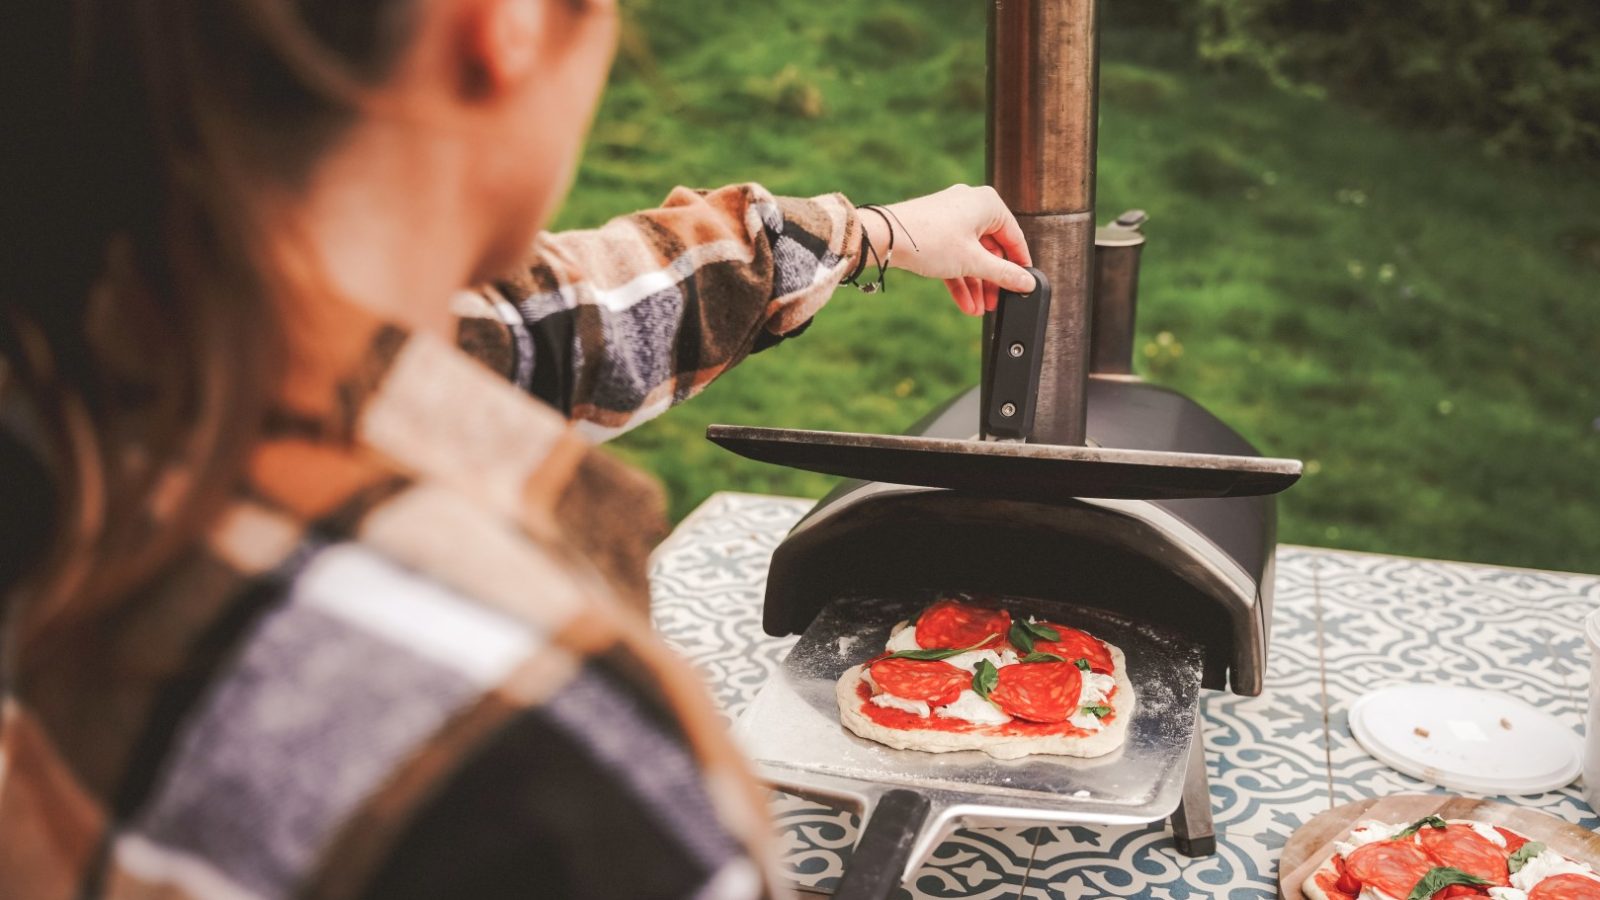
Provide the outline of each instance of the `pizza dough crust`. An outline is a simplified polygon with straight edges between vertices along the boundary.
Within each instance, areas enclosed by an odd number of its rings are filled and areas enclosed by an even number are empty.
[[[1333,855],[1330,855],[1306,880],[1302,886],[1302,893],[1310,900],[1330,900],[1317,882],[1318,876],[1325,873],[1331,873],[1337,879],[1337,869],[1333,862]]]
[[[889,728],[879,724],[860,711],[861,698],[858,692],[866,664],[854,666],[843,674],[835,687],[843,726],[856,735],[896,749],[939,753],[978,750],[998,759],[1015,759],[1034,754],[1044,754],[1080,757],[1098,757],[1114,751],[1123,745],[1136,703],[1136,696],[1127,675],[1124,655],[1120,649],[1107,643],[1114,662],[1113,677],[1118,685],[1113,701],[1115,716],[1111,724],[1096,733],[1085,736],[1020,736],[998,733],[1005,726],[975,728],[971,731],[955,732],[929,729],[909,730]]]

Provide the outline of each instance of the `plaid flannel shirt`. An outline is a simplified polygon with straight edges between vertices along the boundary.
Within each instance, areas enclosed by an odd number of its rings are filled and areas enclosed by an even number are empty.
[[[779,200],[753,184],[702,194],[678,189],[662,208],[621,218],[598,230],[542,236],[517,276],[455,299],[466,353],[348,306],[331,309],[328,341],[297,357],[268,438],[253,452],[237,496],[190,554],[94,627],[75,658],[12,663],[0,719],[0,900],[73,898],[482,897],[757,897],[774,891],[762,798],[694,674],[652,636],[644,615],[646,553],[664,531],[659,488],[594,448],[571,420],[604,437],[688,397],[746,355],[804,326],[855,262],[859,241],[853,208],[841,196]]]

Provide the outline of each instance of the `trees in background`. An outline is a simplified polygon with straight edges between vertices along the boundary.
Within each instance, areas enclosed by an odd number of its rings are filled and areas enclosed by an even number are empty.
[[[1328,91],[1410,122],[1473,133],[1491,153],[1542,158],[1600,158],[1600,4],[1593,0],[1177,0],[1133,0],[1119,17],[1179,23],[1189,34],[1200,57],[1215,64],[1256,68],[1279,82],[1304,90]]]

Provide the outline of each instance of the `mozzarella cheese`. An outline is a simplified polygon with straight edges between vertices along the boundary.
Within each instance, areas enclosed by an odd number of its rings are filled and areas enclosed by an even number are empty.
[[[930,707],[926,701],[905,699],[886,693],[876,693],[870,697],[870,702],[877,706],[905,711],[927,718],[930,714]]]
[[[1116,679],[1112,676],[1087,671],[1082,673],[1082,685],[1079,706],[1101,705],[1116,686]]]
[[[902,622],[897,625],[885,647],[886,651],[892,653],[920,649],[915,636],[915,628],[906,622]]]
[[[981,725],[1000,725],[1011,721],[1012,717],[972,690],[963,690],[955,701],[936,710],[937,716],[962,720]]]
[[[1374,842],[1385,840],[1402,830],[1404,826],[1391,824],[1375,820],[1363,820],[1357,824],[1346,841],[1336,841],[1333,846],[1339,855],[1347,857],[1358,848]]]
[[[1512,886],[1523,891],[1531,891],[1536,884],[1549,877],[1562,874],[1577,874],[1600,880],[1599,876],[1587,865],[1571,860],[1554,851],[1547,849],[1531,859],[1517,872],[1510,876]]]
[[[1070,724],[1077,728],[1092,732],[1098,732],[1103,726],[1101,719],[1097,716],[1080,710],[1068,720]]]
[[[1478,834],[1501,848],[1506,848],[1506,841],[1503,835],[1491,825],[1481,822],[1473,821],[1469,823],[1469,827]]]

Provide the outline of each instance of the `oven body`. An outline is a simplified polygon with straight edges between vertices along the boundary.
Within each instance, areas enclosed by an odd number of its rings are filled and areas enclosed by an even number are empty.
[[[1088,500],[1056,505],[985,497],[953,491],[850,480],[836,488],[798,524],[773,555],[764,608],[764,630],[775,635],[802,632],[826,604],[839,597],[891,595],[909,590],[993,593],[1104,608],[1165,627],[1201,646],[1206,660],[1202,686],[1255,696],[1262,690],[1272,601],[1272,556],[1276,535],[1275,501],[1271,496],[1169,501]],[[1171,390],[1133,380],[1089,378],[1087,393],[1087,437],[1093,443],[1126,448],[1256,455],[1249,442],[1193,401]],[[912,429],[912,434],[969,439],[978,417],[977,388],[950,400]]]

